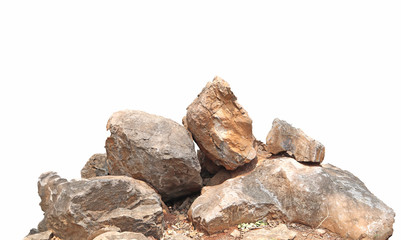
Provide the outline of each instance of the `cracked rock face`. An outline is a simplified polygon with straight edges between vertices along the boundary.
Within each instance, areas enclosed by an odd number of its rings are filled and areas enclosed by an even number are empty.
[[[310,166],[302,164],[291,158],[284,157],[267,159],[259,163],[253,171],[247,174],[230,179],[219,185],[204,188],[202,195],[195,200],[188,213],[194,225],[210,233],[214,233],[243,222],[253,222],[263,219],[277,219],[304,224],[313,227],[323,227],[346,238],[357,239],[366,234],[366,239],[384,240],[391,236],[393,231],[392,227],[395,215],[393,210],[372,194],[360,180],[348,172],[327,164],[320,166]]]
[[[147,236],[152,236],[158,239],[162,236],[164,222],[163,218],[162,203],[159,195],[149,186],[145,182],[124,176],[106,176],[72,181],[68,181],[59,177],[55,172],[49,172],[41,175],[38,183],[39,193],[51,193],[49,194],[40,194],[42,200],[41,205],[45,212],[45,218],[48,229],[52,231],[54,235],[64,240],[89,239],[95,238],[102,229],[113,226],[125,231],[140,232]]]
[[[183,120],[184,124],[192,134],[194,139],[200,148],[215,164],[223,166],[228,170],[233,170],[253,160],[256,156],[256,151],[254,147],[254,137],[252,133],[252,121],[245,110],[238,103],[227,82],[217,76],[212,82],[209,82],[199,95],[187,109],[187,113]]]
[[[169,119],[139,111],[129,110],[115,112],[110,118],[107,124],[107,129],[110,130],[111,135],[106,141],[106,149],[110,175],[125,175],[145,181],[154,187],[161,195],[165,201],[187,195],[200,190],[202,185],[202,179],[200,175],[201,169],[190,133],[184,127]]]
[[[294,156],[295,159],[300,162],[305,162],[320,163],[323,161],[325,154],[325,149],[324,145],[308,136],[300,129],[294,127],[282,120],[276,118],[273,122],[272,128],[268,134],[266,139],[267,151],[271,153],[276,154],[282,152],[286,152]]]

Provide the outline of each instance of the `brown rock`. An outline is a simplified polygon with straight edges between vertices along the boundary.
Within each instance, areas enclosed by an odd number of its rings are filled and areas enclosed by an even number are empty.
[[[273,121],[273,125],[266,139],[267,151],[271,153],[276,154],[282,152],[286,152],[289,154],[294,156],[297,161],[302,162],[322,163],[325,155],[325,149],[324,145],[317,141],[309,137],[300,129],[295,128],[286,122],[277,118]]]
[[[159,195],[150,187],[145,182],[124,176],[106,176],[72,181],[68,182],[63,180],[54,172],[41,174],[39,181],[39,192],[51,191],[50,199],[45,193],[42,198],[43,205],[47,206],[45,213],[45,219],[48,229],[52,231],[54,235],[64,240],[83,239],[87,239],[100,230],[109,226],[114,226],[119,228],[123,231],[131,231],[140,232],[147,236],[152,236],[158,239],[162,236],[164,221],[163,222],[162,202]]]
[[[394,211],[372,194],[360,180],[348,172],[327,164],[320,166],[309,166],[300,163],[291,158],[282,157],[269,159],[259,163],[252,172],[230,179],[219,185],[204,188],[202,195],[195,200],[188,213],[191,220],[195,226],[209,233],[215,233],[244,222],[253,222],[263,219],[280,219],[285,222],[295,222],[310,226],[314,228],[318,227],[325,228],[344,237],[357,239],[365,233],[367,239],[384,240],[391,236],[393,231]]]
[[[276,227],[272,229],[268,230],[269,229],[259,229],[250,231],[244,234],[242,240],[273,240],[271,239],[280,240],[291,240],[295,238],[297,234],[293,231],[289,230],[285,224],[281,224]]]
[[[237,103],[235,95],[232,92],[227,82],[216,76],[212,82],[209,82],[199,95],[187,109],[187,114],[182,121],[191,133],[194,139],[200,148],[215,164],[223,166],[228,170],[232,170],[253,160],[256,156],[256,151],[253,146],[254,138],[252,131],[252,121],[245,110]]]
[[[202,185],[202,179],[200,175],[201,168],[194,148],[194,144],[189,132],[182,126],[175,122],[169,119],[139,111],[127,110],[114,113],[108,121],[107,128],[111,132],[111,136],[106,140],[106,148],[109,166],[109,171],[111,175],[125,175],[145,181],[154,187],[160,193],[164,200],[168,200],[193,193],[199,191]]]
[[[123,232],[111,231],[102,234],[93,239],[94,240],[148,240],[148,238],[142,234],[141,233],[129,232]]]
[[[81,171],[81,178],[90,178],[100,176],[106,176],[108,175],[107,158],[106,154],[94,154],[87,162]]]

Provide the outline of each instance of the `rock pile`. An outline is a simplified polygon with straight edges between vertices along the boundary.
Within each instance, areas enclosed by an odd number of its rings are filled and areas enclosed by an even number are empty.
[[[256,140],[252,132],[252,120],[238,102],[229,85],[222,79],[217,77],[209,83],[189,106],[183,121],[183,126],[169,119],[139,111],[127,110],[114,113],[106,123],[111,136],[106,139],[106,154],[94,154],[81,171],[82,179],[69,181],[52,172],[43,173],[38,180],[38,192],[41,199],[40,205],[44,213],[44,219],[26,240],[43,239],[77,240],[82,239],[108,240],[119,239],[305,239],[311,234],[320,234],[320,239],[334,239],[329,236],[337,235],[336,239],[388,239],[392,234],[395,214],[391,209],[371,193],[359,179],[350,173],[329,164],[322,164],[326,150],[321,143],[308,136],[302,131],[279,119],[275,119],[264,143]],[[299,226],[310,227],[310,232],[301,234]],[[201,150],[196,153],[194,140]],[[173,221],[175,215],[181,222]]]

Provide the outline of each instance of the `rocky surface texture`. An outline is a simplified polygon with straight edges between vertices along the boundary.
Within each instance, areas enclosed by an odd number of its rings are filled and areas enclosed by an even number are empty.
[[[43,173],[38,180],[38,192],[41,199],[40,206],[44,213],[44,218],[24,240],[112,240],[116,239],[211,240],[277,239],[290,240],[387,240],[392,234],[395,214],[391,209],[371,193],[361,181],[351,173],[328,164],[322,164],[325,149],[323,145],[284,121],[276,119],[265,143],[254,139],[252,132],[252,122],[247,113],[238,103],[228,84],[217,76],[212,82],[208,84],[189,107],[183,121],[185,127],[169,119],[139,111],[127,110],[114,113],[106,124],[111,136],[106,141],[106,154],[94,154],[81,171],[82,179],[69,181],[52,172]],[[193,139],[201,149],[196,153]]]
[[[93,239],[94,240],[148,240],[148,238],[142,234],[140,233],[128,232],[124,232],[110,231],[102,234]]]
[[[206,155],[207,157],[218,165],[224,166],[227,170],[232,170],[253,160],[256,156],[256,151],[254,148],[254,137],[252,133],[252,121],[245,110],[238,103],[227,82],[217,76],[212,82],[209,82],[199,95],[187,109],[187,113],[183,120],[184,124],[192,134],[194,139],[200,148]]]
[[[105,176],[109,175],[108,171],[107,162],[107,155],[105,154],[95,154],[91,156],[91,157],[87,162],[81,171],[81,178],[90,178],[98,176]]]
[[[92,239],[103,228],[110,226],[114,226],[119,228],[123,231],[129,231],[140,232],[148,236],[152,236],[159,239],[162,234],[164,222],[162,208],[162,202],[158,194],[144,182],[129,177],[121,176],[107,176],[75,181],[59,181],[60,177],[54,172],[42,174],[39,180],[39,192],[50,192],[50,196],[43,195],[41,204],[48,207],[44,209],[47,226],[57,237],[67,240],[86,239]],[[57,184],[53,183],[58,181],[62,183]]]
[[[109,173],[112,175],[126,175],[138,179],[143,180],[152,185],[161,195],[164,200],[180,197],[199,191],[202,185],[202,179],[200,175],[201,168],[195,152],[194,144],[189,133],[184,127],[169,119],[139,111],[126,110],[114,113],[109,120],[107,124],[107,129],[110,130],[111,135],[106,141],[106,148],[109,165]]]
[[[276,154],[282,152],[286,152],[290,155],[293,155],[296,160],[300,162],[322,163],[325,155],[325,149],[324,145],[308,136],[300,129],[295,128],[286,122],[282,120],[276,118],[273,122],[272,128],[268,134],[266,138],[267,151],[271,153]]]
[[[337,168],[331,165],[313,166],[304,165],[291,158],[281,157],[268,159],[262,162],[251,172],[245,175],[230,179],[219,185],[205,188],[201,196],[195,200],[189,211],[189,216],[195,225],[209,233],[219,232],[231,226],[244,222],[254,222],[261,219],[281,220],[285,222],[297,222],[313,227],[323,227],[344,237],[355,239],[365,235],[372,239],[386,239],[392,235],[392,227],[394,220],[394,212],[381,201],[371,194],[362,182],[350,173]]]

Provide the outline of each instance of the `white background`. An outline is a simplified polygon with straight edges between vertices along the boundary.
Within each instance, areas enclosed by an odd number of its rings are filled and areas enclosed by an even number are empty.
[[[21,239],[42,219],[36,183],[41,172],[52,170],[69,179],[79,178],[81,168],[92,154],[105,152],[106,122],[113,112],[124,109],[136,109],[164,116],[180,122],[188,106],[207,83],[217,74],[229,82],[240,103],[248,112],[253,121],[254,135],[264,142],[274,118],[278,117],[302,129],[310,136],[322,142],[326,147],[326,162],[351,171],[362,180],[373,193],[400,214],[400,140],[401,132],[400,121],[401,39],[401,5],[398,1],[212,1],[74,1],[0,1],[0,100],[1,213],[2,239]],[[393,239],[401,239],[401,225],[397,216]]]

